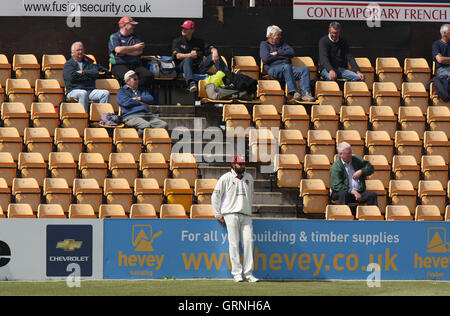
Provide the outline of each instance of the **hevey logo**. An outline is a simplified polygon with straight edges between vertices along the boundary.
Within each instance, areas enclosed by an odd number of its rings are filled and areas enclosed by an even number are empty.
[[[151,225],[133,225],[132,229],[131,244],[134,250],[138,254],[132,254],[128,255],[122,251],[118,251],[118,267],[125,267],[140,268],[144,270],[131,271],[133,270],[128,271],[130,275],[142,275],[153,276],[153,271],[148,269],[160,270],[164,260],[164,255],[154,254],[155,249],[153,245],[154,240],[163,234],[163,231],[159,231],[153,234],[153,230]],[[145,252],[149,252],[149,254],[145,254]]]
[[[1,241],[0,242],[0,267],[6,266],[9,263],[11,259],[11,251],[9,247],[5,242]]]

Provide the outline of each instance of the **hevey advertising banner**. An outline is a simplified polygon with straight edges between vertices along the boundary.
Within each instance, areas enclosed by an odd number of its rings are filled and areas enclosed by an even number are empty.
[[[82,279],[103,279],[103,222],[98,220],[36,219],[0,219],[0,280],[40,280],[73,278]]]
[[[293,1],[293,13],[294,19],[331,20],[354,20],[367,21],[371,23],[386,21],[395,22],[401,21],[410,22],[446,22],[450,21],[450,5],[447,0],[434,0],[429,2],[423,1],[413,1],[409,0],[401,1],[355,1],[351,0],[345,1],[334,0],[312,1]]]
[[[102,0],[23,0],[16,1],[6,0],[0,0],[0,16],[60,16],[79,15],[83,17],[119,17],[123,16],[142,17],[165,17],[169,18],[173,17],[188,18],[202,18],[203,14],[203,0],[110,0],[106,1]]]
[[[361,221],[268,220],[254,220],[254,250],[255,276],[264,279],[317,279],[378,280],[418,280],[427,279],[450,280],[450,234],[450,224],[446,222],[385,222]],[[227,230],[214,220],[136,220],[106,219],[104,223],[104,279],[117,279],[200,278],[230,278],[231,267],[228,252]]]

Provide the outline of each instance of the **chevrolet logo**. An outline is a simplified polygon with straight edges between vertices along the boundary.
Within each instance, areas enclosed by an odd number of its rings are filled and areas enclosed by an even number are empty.
[[[66,239],[66,240],[58,242],[56,248],[58,249],[62,249],[65,251],[73,251],[77,249],[81,248],[81,247],[83,243],[82,241],[76,241],[73,239]]]

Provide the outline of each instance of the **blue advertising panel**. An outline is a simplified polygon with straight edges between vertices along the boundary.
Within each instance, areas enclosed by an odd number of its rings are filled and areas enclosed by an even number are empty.
[[[254,276],[264,279],[332,279],[365,280],[372,277],[384,280],[416,280],[427,279],[450,280],[449,266],[450,262],[450,244],[447,235],[450,225],[445,222],[389,222],[365,221],[265,220],[254,220]],[[169,220],[157,219],[153,220],[107,219],[104,223],[104,279],[187,278],[231,278],[231,267],[228,252],[227,230],[215,220]]]

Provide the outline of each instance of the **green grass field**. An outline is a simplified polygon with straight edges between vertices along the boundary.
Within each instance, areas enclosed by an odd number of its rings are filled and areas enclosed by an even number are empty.
[[[416,282],[381,282],[381,287],[370,289],[364,281],[264,281],[257,283],[236,283],[226,280],[187,280],[111,281],[82,281],[80,287],[69,288],[64,281],[46,282],[16,282],[0,281],[0,296],[31,296],[35,295],[50,296],[100,296],[104,295],[123,296],[247,296],[329,296],[333,295],[346,296],[413,296],[417,295],[432,296],[445,296],[450,295],[450,282],[436,282],[432,281]]]

